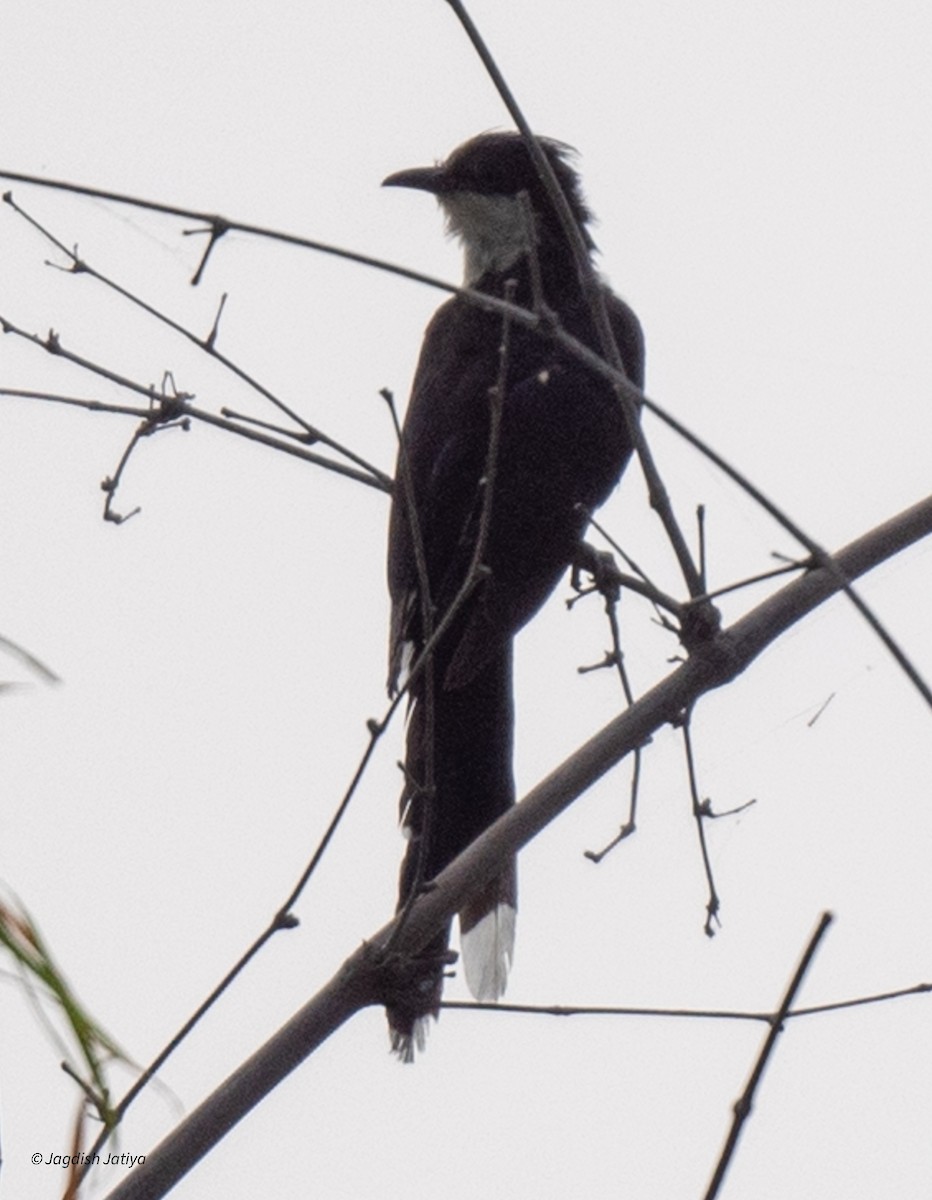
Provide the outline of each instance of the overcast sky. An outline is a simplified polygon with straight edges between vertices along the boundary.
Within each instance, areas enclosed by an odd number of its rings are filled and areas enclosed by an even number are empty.
[[[384,572],[385,495],[207,427],[162,432],[135,451],[115,503],[143,511],[121,527],[101,522],[101,480],[115,471],[134,421],[0,397],[0,630],[46,662],[64,682],[43,687],[13,658],[0,660],[0,678],[29,683],[1,696],[0,878],[28,906],[81,999],[136,1062],[149,1062],[271,917],[308,860],[366,744],[365,720],[383,713],[388,608]],[[640,314],[648,341],[647,391],[751,477],[824,545],[835,549],[928,493],[932,453],[931,17],[920,3],[633,3],[475,0],[470,8],[535,129],[577,146],[605,276]],[[645,753],[638,833],[596,869],[581,853],[609,841],[623,818],[629,768],[616,769],[522,854],[517,956],[507,999],[519,1002],[771,1010],[822,910],[836,914],[800,1000],[826,1003],[932,980],[930,713],[846,603],[835,599],[775,646],[735,684],[700,703],[693,730],[702,791],[718,810],[757,804],[707,829],[723,916],[716,938],[703,936],[705,894],[679,734],[667,728]],[[119,4],[6,0],[0,168],[132,194],[326,241],[459,281],[459,257],[429,196],[378,189],[389,171],[430,163],[476,131],[509,124],[501,103],[443,0]],[[183,1200],[220,1196],[370,1200],[500,1197],[678,1200],[702,1195],[765,1030],[746,1022],[445,1012],[415,1068],[391,1060],[381,1011],[360,1013],[236,1129],[173,1193]],[[88,262],[204,336],[226,291],[218,348],[316,425],[388,472],[395,450],[380,387],[406,398],[424,326],[441,295],[409,280],[238,233],[219,243],[200,287],[188,286],[204,244],[185,221],[19,184],[13,198]],[[926,996],[793,1022],[780,1042],[723,1193],[732,1200],[880,1196],[927,1200],[932,1178],[932,1040]],[[144,1154],[310,996],[390,914],[403,844],[395,824],[401,726],[388,734],[327,857],[296,908],[302,924],[268,946],[129,1113],[118,1149]],[[202,407],[277,415],[217,364],[92,280],[46,266],[66,260],[7,206],[0,207],[0,316],[146,385],[171,375]],[[601,659],[609,637],[596,602],[565,612],[565,586],[518,641],[518,786],[523,793],[620,708],[616,682],[575,668]],[[29,1158],[66,1152],[77,1095],[15,982],[0,989],[0,1114],[7,1195],[23,1200],[58,1196],[64,1175]],[[719,587],[800,548],[712,467],[651,419],[645,428],[685,528],[705,504],[711,580]],[[926,543],[864,580],[863,592],[929,679],[932,556]],[[128,394],[9,335],[0,340],[0,384],[126,403]],[[681,592],[674,563],[633,469],[601,518],[661,587]],[[664,675],[677,646],[653,626],[647,606],[627,597],[621,610],[627,662],[638,694]],[[722,602],[729,620],[766,593],[759,587]],[[119,1176],[102,1172],[91,1194],[103,1195]],[[132,1077],[114,1070],[117,1096]]]

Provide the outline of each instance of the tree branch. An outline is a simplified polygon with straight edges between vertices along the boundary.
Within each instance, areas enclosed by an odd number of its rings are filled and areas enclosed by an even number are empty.
[[[786,1018],[818,946],[832,919],[831,913],[825,912],[811,937],[778,1009],[771,1021],[771,1026],[744,1091],[734,1106],[734,1119],[704,1200],[715,1200],[735,1152],[741,1131],[752,1110],[754,1096],[777,1040],[783,1031]]]
[[[495,874],[501,863],[522,848],[588,787],[665,724],[675,720],[703,694],[734,679],[746,669],[766,646],[841,589],[838,571],[847,579],[855,579],[932,532],[932,495],[848,545],[834,556],[833,569],[818,567],[782,588],[729,628],[720,632],[627,710],[612,720],[483,834],[437,877],[434,886],[413,904],[394,951],[416,954],[474,891]],[[357,1010],[380,1001],[380,951],[395,934],[397,918],[382,928],[345,962],[331,981],[148,1155],[145,1162],[108,1194],[107,1200],[155,1200],[163,1195],[247,1113]]]

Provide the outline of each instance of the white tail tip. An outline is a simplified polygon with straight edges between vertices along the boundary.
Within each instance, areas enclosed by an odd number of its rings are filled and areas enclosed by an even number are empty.
[[[478,1001],[497,1001],[505,992],[508,974],[513,960],[516,918],[515,908],[507,904],[500,904],[461,936],[463,966],[466,980],[471,993]]]

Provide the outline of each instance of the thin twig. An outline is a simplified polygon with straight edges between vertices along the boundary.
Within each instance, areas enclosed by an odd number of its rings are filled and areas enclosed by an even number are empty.
[[[627,379],[607,311],[604,290],[595,273],[584,238],[550,163],[537,141],[518,103],[480,33],[461,0],[447,0],[474,47],[524,140],[538,175],[558,216],[568,245],[572,252],[582,288],[590,307],[604,358],[626,383]],[[631,394],[638,391],[630,386],[615,388],[625,419],[629,438],[639,458],[648,488],[650,504],[659,515],[692,598],[704,591],[699,573],[676,519],[667,493],[640,425],[638,399]]]
[[[144,419],[151,417],[151,409],[160,407],[164,399],[153,386],[140,384],[106,369],[63,348],[59,339],[51,332],[46,340],[22,329],[0,316],[0,326],[4,333],[17,335],[49,353],[66,358],[93,373],[147,398],[150,409],[141,408],[23,389],[0,389],[0,395],[37,399],[85,409],[89,411],[135,416]],[[371,471],[362,471],[305,449],[288,441],[279,440],[193,405],[186,399],[176,401],[170,416],[174,419],[183,415],[235,435],[290,455],[383,492],[390,492],[392,485],[388,476],[375,477]]]
[[[491,1002],[444,1000],[442,1007],[446,1010],[461,1010],[562,1017],[587,1016],[642,1016],[681,1019],[702,1019],[756,1022],[772,1025],[775,1019],[772,1012],[763,1011],[618,1005],[568,1005],[560,1004],[544,1005]],[[893,1000],[932,993],[932,983],[925,982],[898,989],[812,1006],[792,1008],[786,1012],[785,1019],[790,1020],[887,1002]]]
[[[228,298],[228,293],[224,292],[221,296],[213,324],[209,333],[203,343],[204,348],[210,353],[214,353],[216,340],[219,334],[219,326],[225,305]]]
[[[812,728],[834,698],[836,693],[832,692],[820,706],[816,713],[807,722],[807,727]]]
[[[58,683],[62,680],[55,672],[23,647],[14,641],[0,634],[0,649],[17,659],[47,683]]]
[[[803,545],[812,558],[813,564],[830,572],[837,580],[840,588],[881,641],[928,705],[932,709],[932,689],[880,620],[841,571],[840,567],[828,552],[807,534],[740,472],[688,430],[685,426],[654,404],[645,401],[645,405],[667,424],[698,449],[739,485],[762,507]]]
[[[832,913],[824,912],[811,938],[776,1013],[772,1017],[771,1026],[744,1091],[734,1106],[734,1119],[709,1186],[705,1194],[705,1200],[715,1200],[733,1157],[743,1127],[751,1113],[755,1094],[778,1038],[783,1031],[785,1020],[818,946],[832,919]]]
[[[755,574],[717,588],[707,593],[704,598],[714,599],[732,592],[743,589],[760,582],[765,582],[783,575],[808,569],[812,564],[806,561],[792,561],[783,566]]]
[[[248,425],[268,431],[280,437],[296,441],[305,445],[313,445],[319,440],[315,434],[303,429],[291,429],[233,409],[223,405],[220,409],[220,416],[228,420]]]
[[[113,475],[104,479],[100,485],[106,496],[103,514],[103,520],[119,525],[141,512],[141,507],[137,506],[127,513],[121,514],[114,510],[113,503],[125,469],[134,451],[143,439],[166,429],[179,428],[185,431],[190,430],[190,417],[176,415],[189,396],[177,392],[171,373],[166,373],[162,385],[159,404],[154,407],[133,434],[121,457],[116,470]]]
[[[619,574],[619,582],[624,586],[650,600],[658,610],[662,608],[681,620],[684,606],[678,600],[664,592],[651,580],[640,566],[622,547],[588,510],[586,514],[589,523],[600,535],[635,575],[633,579]]]
[[[291,911],[323,857],[354,796],[378,742],[401,700],[401,694],[391,702],[382,721],[367,721],[369,740],[347,788],[314,852],[286,898],[267,926],[240,957],[194,1012],[144,1070],[115,1107],[112,1126],[102,1129],[88,1153],[88,1161],[82,1166],[81,1179],[89,1172],[94,1157],[107,1142],[132,1103],[218,1000],[271,938],[280,931],[293,928],[299,923]]]
[[[802,1017],[821,1014],[880,1003],[909,996],[932,993],[932,983],[924,982],[907,987],[891,990],[862,997],[793,1009],[787,1014],[788,1018]]]
[[[39,400],[66,406],[79,407],[89,411],[129,416],[144,419],[151,414],[151,406],[147,407],[124,405],[87,398],[71,396],[31,389],[0,388],[0,396]],[[7,332],[22,332],[15,329],[7,323]],[[24,334],[24,336],[34,339],[35,335]]]
[[[636,808],[639,789],[642,760],[642,747],[637,747],[633,754],[633,763],[629,797],[629,811],[627,820],[620,826],[617,835],[599,850],[583,850],[583,856],[598,866],[605,857],[621,843],[636,832]]]
[[[687,709],[683,715],[681,724],[683,735],[693,815],[695,820],[705,875],[709,890],[704,931],[709,938],[715,935],[714,924],[720,924],[718,917],[720,906],[720,900],[716,889],[705,836],[704,821],[707,812],[708,804],[700,801],[697,775],[690,732],[691,710]]]
[[[673,598],[659,591],[651,584],[644,581],[641,577],[618,571],[616,575],[617,582],[620,587],[642,596],[650,601],[657,610],[665,609],[675,616],[680,616],[684,607]],[[575,594],[566,600],[567,609],[572,609],[585,597],[599,591],[597,584],[587,587],[580,587]],[[675,626],[664,616],[662,624],[667,628],[675,631]]]
[[[231,231],[273,240],[333,256],[365,266],[383,270],[454,293],[459,290],[456,286],[403,266],[317,240],[166,203],[60,180],[54,180],[22,173],[0,170],[0,178],[65,192],[83,195],[185,219],[203,222],[207,228],[185,232],[189,234],[209,234],[216,240],[215,230]],[[494,297],[487,297],[489,309],[500,310],[501,301],[496,302]],[[204,262],[203,258],[197,273],[192,280],[192,284],[199,282]],[[3,194],[3,200],[10,204],[12,197],[9,191]],[[484,294],[475,292],[477,298]]]
[[[420,823],[415,867],[408,894],[404,899],[398,929],[399,933],[424,880],[424,868],[430,844],[435,807],[435,693],[436,681],[433,663],[435,612],[410,460],[392,392],[385,387],[380,393],[389,407],[398,446],[398,474],[414,557],[419,599],[422,645],[432,649],[423,656],[423,693],[418,702],[423,705],[424,747],[423,778],[415,779],[410,776],[410,763],[405,764],[407,787],[411,789],[408,805],[418,802]]]
[[[633,705],[635,699],[626,668],[617,613],[617,609],[621,594],[621,573],[617,571],[610,555],[598,555],[589,569],[600,572],[595,589],[603,594],[606,614],[609,624],[612,641],[612,650],[606,654],[604,662],[600,666],[616,668],[627,706]],[[642,747],[637,747],[634,752],[629,794],[628,816],[620,827],[617,835],[600,851],[584,850],[584,856],[597,865],[614,848],[636,831],[636,814],[642,763]],[[609,583],[605,580],[604,574],[610,562],[612,570]],[[580,673],[597,668],[579,668]]]
[[[222,297],[211,330],[206,338],[202,338],[125,287],[96,269],[18,204],[8,194],[4,198],[13,210],[70,260],[72,273],[88,275],[163,324],[205,352],[303,429],[309,439],[327,446],[390,488],[391,481],[386,475],[353,451],[313,426],[272,392],[215,347],[220,317],[226,301],[226,294]]]
[[[295,927],[298,922],[291,911],[318,866],[349,807],[378,742],[404,698],[410,685],[410,678],[390,703],[381,720],[370,719],[366,724],[369,739],[348,786],[314,852],[284,901],[269,924],[241,956],[220,982],[141,1074],[114,1109],[114,1124],[100,1133],[88,1155],[89,1160],[103,1147],[135,1099],[200,1021],[275,933]],[[81,1178],[91,1169],[88,1161],[82,1168]]]

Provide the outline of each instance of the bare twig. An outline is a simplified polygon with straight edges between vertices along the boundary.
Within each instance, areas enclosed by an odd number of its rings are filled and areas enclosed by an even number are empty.
[[[862,997],[793,1009],[787,1014],[789,1018],[801,1017],[820,1014],[881,1003],[894,999],[904,998],[908,996],[932,993],[932,983],[925,982],[899,989],[895,989]]]
[[[771,1026],[744,1091],[734,1106],[734,1119],[709,1186],[705,1194],[705,1200],[713,1200],[717,1196],[735,1151],[742,1129],[751,1112],[756,1091],[778,1038],[783,1031],[784,1022],[820,942],[832,919],[832,914],[824,912],[811,938],[776,1013],[772,1017]]]
[[[226,293],[222,296],[211,330],[205,339],[200,337],[148,302],[92,266],[24,209],[8,193],[4,198],[12,209],[70,260],[72,273],[88,275],[205,352],[292,420],[306,433],[306,443],[319,442],[345,458],[383,484],[390,488],[391,481],[386,475],[353,451],[314,427],[283,401],[229,358],[216,349],[220,318],[227,298]]]
[[[604,358],[622,380],[627,383],[624,368],[606,308],[604,291],[593,269],[588,249],[570,207],[548,159],[541,149],[518,103],[480,33],[461,0],[446,0],[467,34],[506,107],[524,139],[538,175],[559,218],[568,244],[572,251],[581,285],[590,307]],[[647,484],[650,503],[658,514],[673,549],[691,597],[699,596],[704,590],[700,576],[676,519],[667,493],[640,425],[638,391],[629,384],[627,388],[616,385],[616,393],[624,414],[629,438],[637,453]]]
[[[0,178],[65,192],[89,196],[99,199],[189,220],[202,221],[206,229],[186,231],[188,236],[207,233],[215,244],[221,232],[237,232],[278,241],[393,273],[452,292],[459,290],[455,286],[399,265],[391,265],[380,259],[317,240],[200,211],[98,188],[16,172],[0,170]],[[199,283],[205,261],[203,257],[198,271],[192,279],[192,284]],[[8,191],[2,197],[9,204],[12,194]],[[494,301],[487,306],[494,310],[498,305]]]
[[[698,449],[744,489],[748,494],[804,546],[815,565],[831,572],[836,578],[838,585],[881,641],[931,709],[932,707],[932,690],[913,663],[872,610],[853,587],[850,580],[843,575],[838,564],[826,550],[817,543],[740,472],[688,430],[685,426],[654,404],[645,401],[645,405],[667,424]]]
[[[401,700],[401,694],[391,703],[382,721],[367,721],[369,740],[347,788],[313,854],[285,900],[274,915],[271,921],[134,1082],[113,1110],[113,1122],[100,1131],[81,1168],[81,1179],[90,1171],[94,1156],[107,1142],[133,1102],[201,1020],[271,938],[280,931],[294,928],[299,923],[291,911],[323,857],[354,796],[378,742]]]
[[[422,669],[424,673],[423,689],[424,749],[423,779],[406,778],[411,790],[409,804],[420,803],[420,826],[417,858],[411,886],[402,908],[402,917],[398,925],[399,932],[403,927],[405,917],[420,890],[424,875],[424,866],[430,843],[435,807],[435,674],[433,667],[435,612],[413,479],[407,449],[392,392],[387,388],[380,391],[389,408],[397,440],[399,484],[404,501],[417,577],[422,644],[432,649],[425,654]],[[405,771],[410,771],[406,762]]]
[[[193,286],[198,285],[206,268],[211,253],[214,247],[220,239],[230,228],[229,224],[221,217],[214,217],[209,220],[207,229],[183,230],[184,236],[194,236],[209,233],[209,239],[204,251],[200,262],[191,281]]]
[[[832,692],[820,706],[816,713],[807,722],[807,727],[811,729],[824,712],[835,696],[835,692]]]
[[[619,587],[638,594],[651,601],[661,618],[664,626],[674,632],[676,628],[669,619],[660,613],[660,609],[665,609],[675,616],[681,616],[684,607],[673,598],[655,588],[653,584],[644,580],[642,576],[616,571],[615,577]],[[600,590],[597,584],[587,587],[581,586],[576,589],[576,594],[566,600],[567,609],[573,609],[579,601]]]
[[[228,297],[228,293],[224,292],[221,296],[213,324],[209,333],[203,343],[205,349],[209,352],[213,353],[215,349],[215,345],[219,332],[219,326],[223,311]]]
[[[583,851],[584,857],[597,865],[614,849],[621,843],[636,832],[636,814],[641,772],[643,747],[636,747],[633,752],[633,761],[629,795],[629,806],[627,819],[620,826],[617,835],[598,851],[588,850]]]
[[[444,1001],[442,1006],[446,1010],[481,1011],[490,1013],[536,1015],[560,1017],[587,1016],[644,1016],[665,1018],[739,1021],[774,1024],[774,1012],[767,1011],[619,1005],[567,1005],[563,1004],[541,1005],[502,1002]],[[786,1021],[877,1004],[932,993],[932,983],[924,982],[899,989],[817,1005],[792,1008],[786,1013]]]
[[[593,560],[586,569],[595,573],[596,589],[603,595],[606,614],[609,624],[613,647],[606,655],[603,663],[591,668],[584,667],[578,668],[581,673],[601,667],[615,667],[626,702],[629,706],[634,703],[634,695],[626,669],[617,613],[623,579],[610,556],[596,553]],[[600,851],[585,850],[584,857],[597,864],[615,847],[635,832],[637,803],[641,773],[642,747],[634,749],[627,818],[620,827],[618,834]],[[580,587],[574,574],[574,585]]]
[[[714,589],[706,594],[708,598],[713,599],[761,582],[765,582],[783,575],[807,569],[813,564],[806,561],[791,561],[780,567],[752,575]]]
[[[143,419],[151,415],[151,406],[122,405],[91,398],[77,397],[31,389],[0,388],[0,395],[12,398],[30,399],[59,404],[66,406],[83,408],[88,411],[130,416]],[[23,332],[6,323],[6,332]],[[22,335],[41,344],[41,340],[32,335],[23,333]]]
[[[0,649],[17,659],[47,683],[57,683],[61,682],[60,678],[56,673],[23,647],[9,638],[0,635]]]
[[[705,601],[710,599],[707,589],[706,531],[705,514],[705,508],[704,504],[699,504],[696,511],[698,539],[698,567],[701,592],[694,600],[699,601]]]
[[[695,820],[705,875],[709,891],[706,907],[706,920],[703,928],[708,937],[713,937],[715,933],[714,925],[720,924],[718,916],[720,905],[720,900],[716,889],[705,836],[704,819],[709,813],[709,802],[700,800],[697,776],[690,729],[692,711],[688,708],[684,713],[681,724],[684,742],[693,815]]]
[[[240,412],[223,405],[220,409],[220,415],[225,419],[266,430],[280,437],[296,441],[304,445],[313,445],[318,439],[315,433],[302,429],[290,429],[248,414]]]
[[[175,414],[189,397],[176,391],[172,377],[166,372],[159,402],[133,434],[112,477],[105,478],[100,485],[106,496],[103,515],[104,520],[120,525],[141,511],[140,505],[125,514],[115,512],[113,502],[129,459],[141,440],[165,429],[178,428],[188,431],[190,427],[190,418],[183,416],[176,418]]]
[[[151,407],[142,408],[25,389],[0,389],[0,395],[30,398],[101,412],[151,419],[153,409],[161,407],[165,399],[153,386],[141,384],[110,371],[63,348],[57,336],[51,332],[46,340],[21,329],[6,319],[0,317],[0,328],[6,333],[17,335],[49,353],[66,358],[78,365],[128,390],[146,397]],[[172,419],[184,416],[303,460],[383,492],[391,492],[391,480],[386,476],[375,477],[370,470],[362,471],[305,449],[291,441],[271,437],[254,428],[247,427],[191,404],[188,399],[177,399],[170,415]]]
[[[665,610],[682,621],[684,605],[660,589],[612,536],[605,527],[598,522],[591,512],[586,511],[588,522],[600,535],[634,574],[630,576],[619,573],[618,581],[620,585],[643,596],[651,601],[666,627],[673,628],[660,610]]]

